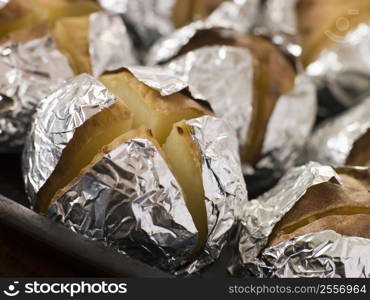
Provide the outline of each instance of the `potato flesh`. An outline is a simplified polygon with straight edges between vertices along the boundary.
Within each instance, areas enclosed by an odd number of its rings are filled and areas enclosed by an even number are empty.
[[[57,45],[59,50],[66,56],[75,74],[87,73],[92,74],[91,67],[89,49],[88,33],[89,27],[89,16],[84,16],[82,17],[71,17],[63,18],[56,22],[53,32],[53,38]]]
[[[205,197],[203,185],[201,165],[201,156],[198,147],[192,139],[187,125],[183,121],[175,124],[163,147],[165,153],[170,165],[170,167],[182,189],[188,210],[192,216],[193,220],[198,232],[198,240],[193,252],[194,255],[203,248],[206,242],[208,234],[207,223],[207,217],[205,203]]]
[[[162,145],[170,132],[174,123],[180,121],[199,117],[205,114],[210,114],[210,112],[203,108],[194,101],[187,97],[179,93],[164,97],[157,91],[150,88],[140,82],[128,71],[122,72],[103,75],[100,79],[105,86],[109,89],[111,93],[123,99],[134,116],[134,121],[133,126],[136,128],[143,125],[151,129],[154,136]]]
[[[132,116],[123,102],[120,100],[110,107],[103,110],[92,117],[76,130],[72,139],[64,150],[60,159],[54,171],[40,190],[37,196],[37,200],[35,209],[39,212],[45,212],[47,209],[51,200],[57,191],[65,186],[75,178],[83,167],[89,163],[100,149],[118,136],[130,130],[132,126]]]

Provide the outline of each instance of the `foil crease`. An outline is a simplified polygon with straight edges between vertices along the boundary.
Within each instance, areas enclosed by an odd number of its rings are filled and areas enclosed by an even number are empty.
[[[39,102],[54,89],[73,74],[66,59],[57,49],[55,44],[49,36],[21,43],[7,42],[0,46],[0,147],[0,152],[19,152],[22,148],[34,113]]]
[[[354,143],[370,129],[369,110],[370,112],[370,97],[367,97],[366,100],[335,118],[327,121],[314,131],[314,132],[307,142],[305,149],[299,160],[302,161],[314,160],[319,162],[338,166],[347,164],[345,163],[353,147]]]
[[[341,180],[333,168],[321,165],[315,162],[310,162],[305,165],[289,169],[276,186],[256,199],[249,202],[244,205],[242,211],[239,233],[238,250],[235,261],[229,270],[233,275],[242,276],[254,274],[258,276],[260,272],[258,268],[259,264],[258,256],[266,245],[269,237],[274,227],[290,209],[294,206],[310,187],[326,182],[331,181],[340,184]]]
[[[296,278],[318,277],[323,278],[370,278],[370,240],[365,238],[344,236],[330,230],[326,230],[320,232],[303,235],[281,243],[273,247],[266,248],[261,255],[259,267],[261,271],[261,276],[265,277]]]
[[[125,25],[122,19],[119,15],[105,12],[98,12],[90,15],[89,18],[89,30],[88,34],[89,40],[89,52],[91,60],[92,72],[95,77],[98,77],[106,71],[112,71],[123,67],[127,65],[135,65],[139,63],[134,53],[133,46]]]
[[[197,232],[191,216],[187,209],[180,187],[155,145],[146,139],[134,138],[119,146],[111,152],[107,154],[70,186],[68,190],[58,201],[49,208],[47,215],[53,220],[64,225],[73,231],[93,240],[98,241],[121,252],[163,269],[172,270],[184,261],[196,244]]]
[[[176,272],[177,275],[192,274],[199,271],[205,266],[215,261],[219,256],[222,250],[232,237],[232,232],[235,228],[240,216],[240,212],[243,204],[248,203],[248,195],[242,172],[238,149],[238,142],[234,131],[227,122],[217,118],[209,116],[199,117],[186,122],[187,125],[191,126],[191,133],[193,141],[198,145],[201,152],[202,160],[202,176],[205,195],[206,207],[208,222],[208,237],[203,253],[186,267]]]
[[[197,97],[207,99],[216,115],[228,122],[237,135],[239,142],[241,146],[245,144],[252,112],[253,70],[253,65],[251,54],[246,49],[224,46],[214,46],[210,47],[204,47],[190,52],[178,58],[163,66],[173,72],[183,80],[189,84],[189,88],[192,94]]]
[[[236,1],[230,2],[225,2],[218,7],[208,18],[202,21],[197,21],[185,26],[162,38],[151,47],[145,58],[146,64],[151,65],[161,64],[168,61],[177,55],[183,46],[187,44],[196,33],[197,31],[206,29],[217,28],[225,28],[243,32],[247,32],[251,31],[254,24],[256,23],[259,9],[259,0],[248,0]]]
[[[323,51],[318,59],[307,67],[307,74],[311,76],[319,89],[325,87],[329,89],[335,97],[337,101],[346,107],[350,107],[358,103],[362,95],[369,92],[370,64],[368,57],[370,50],[370,23],[362,23],[357,27],[346,35],[341,39],[337,41],[336,45],[329,49]]]
[[[82,74],[69,80],[45,98],[41,103],[35,115],[35,119],[33,124],[24,149],[23,158],[23,171],[26,189],[32,206],[35,204],[35,195],[44,184],[54,170],[61,156],[64,149],[73,137],[75,130],[87,120],[105,108],[110,106],[116,102],[116,98],[99,82],[88,74]]]

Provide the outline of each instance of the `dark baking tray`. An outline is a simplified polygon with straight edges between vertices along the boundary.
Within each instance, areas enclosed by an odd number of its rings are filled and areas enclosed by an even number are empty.
[[[20,164],[20,156],[16,154],[0,154],[0,244],[0,277],[7,277],[128,277],[148,277],[152,278],[165,277],[171,277],[171,275],[125,256],[96,242],[88,240],[74,233],[62,226],[54,223],[45,217],[36,213],[28,208],[27,200],[24,189]],[[225,267],[228,263],[229,253],[224,253],[219,261],[201,274],[205,277],[218,277],[227,275]]]

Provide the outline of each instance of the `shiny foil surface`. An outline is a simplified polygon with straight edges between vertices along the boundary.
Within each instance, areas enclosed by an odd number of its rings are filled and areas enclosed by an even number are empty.
[[[330,230],[327,230],[319,232],[303,235],[281,243],[273,247],[267,248],[262,252],[261,257],[260,269],[264,277],[297,278],[317,277],[324,278],[370,278],[370,260],[369,256],[370,250],[370,240],[365,238],[344,236]]]
[[[131,139],[106,155],[69,186],[65,194],[50,207],[47,214],[50,218],[87,237],[101,242],[120,251],[157,267],[180,275],[191,274],[198,271],[218,258],[220,252],[227,242],[236,223],[241,205],[248,197],[240,166],[237,148],[237,140],[231,128],[221,120],[213,117],[207,116],[187,121],[191,129],[193,139],[199,147],[202,158],[202,173],[205,196],[209,234],[204,252],[193,261],[189,261],[189,255],[196,242],[197,232],[184,200],[181,189],[161,155],[152,143],[144,139]]]
[[[356,104],[360,101],[362,95],[370,91],[369,85],[370,75],[370,62],[369,58],[370,48],[370,22],[361,24],[338,41],[336,45],[329,49],[323,51],[318,59],[307,67],[307,73],[312,77],[319,88],[326,87],[331,91],[337,100],[346,107],[350,107]]]
[[[185,26],[162,38],[152,46],[145,58],[146,64],[151,65],[160,64],[166,62],[178,54],[181,48],[187,44],[196,33],[199,30],[214,28],[225,28],[248,33],[257,21],[259,6],[259,0],[246,0],[236,1],[222,3],[209,17],[202,21],[197,21]]]
[[[61,156],[64,149],[73,137],[75,130],[83,124],[87,120],[105,108],[110,106],[116,102],[116,98],[99,82],[91,76],[86,74],[82,74],[69,80],[63,85],[46,97],[42,102],[38,109],[29,135],[23,153],[23,171],[26,189],[32,206],[35,204],[35,198],[36,194],[53,172]]]
[[[252,275],[260,277],[259,262],[258,256],[266,245],[269,236],[275,226],[283,217],[299,200],[311,186],[330,181],[338,183],[342,181],[333,168],[321,165],[315,162],[309,162],[308,164],[290,169],[286,173],[275,187],[258,198],[244,204],[241,218],[238,247],[238,253],[233,264],[229,269],[232,274],[238,276]]]
[[[228,122],[237,134],[240,146],[245,144],[252,112],[253,70],[253,63],[251,55],[246,49],[226,46],[213,46],[211,47],[204,47],[190,52],[169,62],[169,63],[163,66],[171,71],[189,84],[189,87],[193,95],[202,98],[207,99],[216,115]]]
[[[99,241],[122,252],[162,269],[172,270],[184,261],[195,245],[197,238],[197,231],[187,207],[179,185],[156,147],[149,140],[136,138],[122,144],[106,155],[78,179],[58,201],[49,208],[47,215],[56,222],[63,224],[75,232],[94,240]]]
[[[21,152],[33,114],[35,113],[36,107],[40,101],[67,78],[73,75],[66,58],[58,51],[55,44],[50,37],[42,38],[20,43],[8,42],[0,45],[0,150],[2,152]]]
[[[144,52],[157,40],[161,37],[169,34],[174,30],[172,10],[176,0],[98,0],[98,1],[102,7],[111,12],[122,14],[131,35],[135,41],[135,45],[138,51]]]
[[[187,125],[191,126],[191,134],[194,142],[198,145],[201,152],[202,160],[202,176],[205,195],[206,207],[208,222],[208,238],[203,253],[186,267],[178,271],[177,274],[191,274],[198,271],[205,266],[215,261],[219,256],[223,248],[230,241],[232,229],[234,230],[240,215],[241,208],[248,203],[248,195],[241,168],[238,150],[238,142],[234,131],[227,122],[217,118],[209,116],[199,117],[186,122]]]
[[[205,99],[209,102],[216,115],[230,123],[231,127],[236,131],[240,149],[245,146],[253,110],[252,104],[253,94],[253,59],[249,51],[243,48],[226,46],[210,46],[200,48],[189,52],[172,60],[162,66],[168,69],[188,83],[192,94]],[[311,80],[305,74],[300,74],[296,76],[293,90],[279,98],[268,125],[262,150],[261,159],[257,164],[256,169],[271,169],[277,179],[284,170],[293,165],[312,129],[315,121],[317,109],[316,89]],[[255,168],[244,166],[245,174],[251,175],[255,173]]]
[[[311,80],[305,74],[298,74],[295,79],[295,84],[292,91],[287,94],[281,96],[278,100],[269,122],[265,136],[262,151],[262,159],[257,163],[257,168],[265,168],[270,169],[278,173],[287,169],[293,165],[295,160],[300,154],[302,149],[314,126],[317,110],[316,90]]]
[[[308,141],[305,147],[305,150],[300,159],[302,161],[314,160],[322,163],[334,165],[345,165],[348,157],[353,147],[354,143],[370,129],[370,121],[369,117],[370,105],[370,98],[368,95],[363,102],[352,108],[336,118],[328,120],[318,128],[314,132]]]
[[[297,37],[298,32],[297,27],[297,17],[295,9],[296,5],[299,0],[266,0],[263,4],[261,10],[262,11],[260,21],[256,29],[257,32],[268,37],[277,45],[278,45],[289,53],[296,57],[300,56],[302,50]]]
[[[98,77],[106,71],[113,71],[128,65],[135,65],[139,63],[134,53],[133,46],[125,25],[120,15],[103,12],[98,12],[90,15],[89,20],[89,31],[88,35],[89,39],[89,51],[93,76]]]

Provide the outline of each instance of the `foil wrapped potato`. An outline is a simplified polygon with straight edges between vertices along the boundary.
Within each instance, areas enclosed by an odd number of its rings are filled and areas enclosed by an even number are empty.
[[[350,174],[342,173],[339,169],[338,174],[341,180],[340,184],[333,182],[327,182],[309,188],[306,193],[280,221],[275,227],[269,239],[268,245],[271,246],[298,236],[326,230],[333,230],[341,235],[361,237],[370,239],[370,213],[370,196],[369,192],[370,186],[370,180],[365,176],[356,176],[356,174]]]
[[[25,181],[31,200],[37,211],[89,238],[102,241],[109,245],[119,244],[118,249],[173,273],[186,263],[193,264],[182,271],[191,273],[215,260],[224,246],[237,219],[237,207],[248,198],[241,170],[235,135],[223,121],[212,116],[212,112],[202,106],[184,93],[184,83],[161,69],[137,67],[106,73],[100,78],[104,85],[90,76],[83,74],[72,79],[45,99],[36,116],[24,153],[23,161]]]

